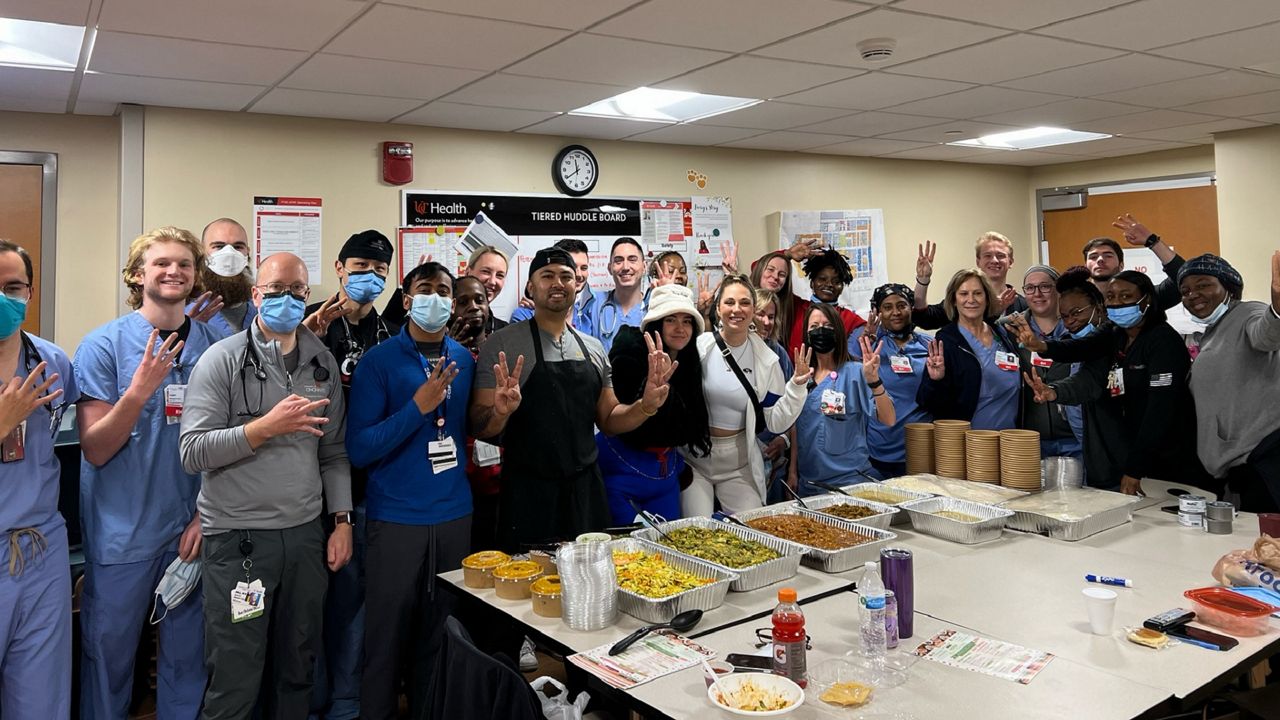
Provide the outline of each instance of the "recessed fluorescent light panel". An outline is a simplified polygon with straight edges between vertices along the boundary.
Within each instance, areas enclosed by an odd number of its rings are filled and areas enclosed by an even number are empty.
[[[950,145],[1005,150],[1024,150],[1091,141],[1112,137],[1112,135],[1049,127],[1032,128],[988,135],[976,138],[946,143]]]
[[[762,100],[746,98],[703,94],[691,92],[642,87],[571,111],[572,115],[666,123],[670,124],[695,121],[758,104]]]
[[[5,18],[0,18],[0,65],[7,66],[64,70],[74,70],[78,61],[85,27]]]

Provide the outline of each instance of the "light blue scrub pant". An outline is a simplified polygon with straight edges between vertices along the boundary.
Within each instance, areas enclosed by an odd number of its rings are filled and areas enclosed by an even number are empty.
[[[66,527],[61,525],[45,534],[47,545],[43,552],[34,557],[30,537],[24,536],[20,542],[25,563],[21,574],[13,576],[9,573],[10,551],[10,534],[0,532],[0,715],[6,720],[65,720],[70,714],[71,664],[72,643],[71,628],[71,587]]]
[[[104,565],[86,562],[83,594],[81,603],[82,649],[80,716],[82,720],[123,720],[128,714],[137,650],[143,626],[152,612],[156,588],[169,564],[178,556],[170,551],[155,559],[133,563]],[[163,601],[155,615],[164,617],[158,624],[159,646],[157,669],[157,720],[189,720],[198,717],[206,683],[204,659],[204,630],[201,587],[197,586],[181,604],[165,613]]]

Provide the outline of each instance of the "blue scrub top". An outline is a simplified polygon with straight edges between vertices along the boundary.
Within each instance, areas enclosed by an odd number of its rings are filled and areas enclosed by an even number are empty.
[[[594,291],[594,301],[590,310],[591,335],[601,341],[604,346],[606,353],[611,349],[612,341],[623,326],[641,327],[644,315],[647,311],[647,299],[639,303],[628,312],[624,313],[614,299],[614,290],[607,291]]]
[[[996,430],[1013,429],[1016,425],[1021,379],[1020,371],[999,369],[996,364],[996,352],[1004,352],[1004,348],[994,336],[990,347],[983,346],[975,336],[963,327],[958,328],[979,360],[982,376],[979,398],[971,423],[971,429]]]
[[[96,564],[121,564],[150,560],[177,549],[179,537],[194,515],[201,474],[184,472],[179,454],[180,424],[166,422],[164,394],[166,386],[187,384],[193,367],[209,346],[221,339],[213,327],[193,320],[180,357],[181,365],[173,367],[158,389],[147,401],[125,445],[101,468],[82,458],[80,503],[85,555]],[[140,313],[135,311],[95,329],[83,340],[74,358],[76,381],[85,397],[115,405],[130,385],[153,327]]]
[[[595,295],[587,286],[575,301],[572,320],[573,327],[583,334],[592,335],[592,314],[595,304]],[[517,306],[513,312],[509,322],[513,324],[532,319],[534,314],[532,309],[521,306]]]
[[[249,328],[258,313],[257,308],[251,300],[246,302],[246,313],[239,327],[232,327],[221,312],[217,313],[206,323],[200,323],[206,325],[214,331],[215,339],[221,339],[232,336]],[[195,302],[186,305],[186,311],[190,311]]]
[[[834,379],[829,373],[819,378],[815,387],[809,391],[803,408],[796,422],[798,453],[798,476],[801,482],[823,481],[838,484],[846,484],[859,477],[858,470],[867,471],[870,467],[867,439],[868,424],[874,411],[873,399],[862,373],[861,364],[850,361],[840,368]],[[845,402],[844,414],[825,415],[820,408],[824,389],[844,394]]]
[[[886,329],[880,328],[876,339],[884,343],[881,353],[880,377],[888,394],[894,405],[896,420],[894,425],[888,426],[873,417],[870,422],[868,433],[871,456],[878,461],[889,463],[905,463],[905,424],[910,423],[927,423],[932,421],[932,415],[917,405],[917,391],[925,372],[930,336],[915,332],[909,336],[905,345],[899,348]],[[910,359],[911,373],[895,373],[891,367],[891,356],[902,355]],[[858,342],[866,326],[862,326],[850,337],[849,350],[856,358],[861,352]]]
[[[58,373],[59,379],[50,386],[49,393],[62,388],[63,394],[51,402],[54,413],[44,406],[37,407],[25,422],[22,460],[0,464],[0,534],[21,528],[35,527],[45,534],[63,525],[64,521],[58,511],[60,464],[54,452],[54,433],[49,426],[54,416],[61,417],[62,409],[78,400],[79,396],[71,362],[66,353],[53,344],[37,336],[27,335],[38,357],[29,353],[25,346],[20,354],[14,380],[24,379],[41,360],[47,363],[46,374]]]

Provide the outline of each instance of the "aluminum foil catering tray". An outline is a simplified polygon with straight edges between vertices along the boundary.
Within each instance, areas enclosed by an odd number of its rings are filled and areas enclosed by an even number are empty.
[[[662,598],[650,598],[619,587],[618,594],[618,607],[621,611],[650,623],[662,623],[670,621],[675,615],[688,610],[696,609],[706,611],[719,607],[723,603],[732,582],[738,578],[737,574],[723,569],[719,566],[678,553],[664,546],[660,546],[635,537],[610,541],[609,546],[611,551],[656,553],[661,555],[664,562],[673,567],[703,577],[715,578],[712,583]]]
[[[734,517],[744,522],[763,517],[783,515],[796,515],[814,520],[818,522],[855,533],[870,540],[857,545],[837,550],[829,550],[790,541],[806,549],[803,562],[824,572],[839,573],[861,566],[868,561],[878,560],[880,548],[898,537],[896,533],[880,528],[869,527],[854,521],[850,521],[797,507],[776,505],[738,513]]]
[[[659,526],[664,533],[687,527],[697,527],[727,531],[746,539],[755,541],[778,552],[781,557],[743,568],[733,568],[699,558],[663,545],[658,532],[650,528],[633,531],[633,537],[651,542],[674,554],[684,555],[737,575],[737,579],[731,583],[730,590],[737,592],[749,591],[775,583],[795,575],[807,548],[758,531],[705,517],[693,517],[666,522]]]
[[[831,517],[864,526],[883,530],[887,529],[895,519],[897,515],[902,514],[897,506],[863,499],[841,493],[830,494],[808,497],[804,501],[809,510],[826,514],[823,510],[834,506],[845,505],[855,505],[871,509],[876,513],[870,516],[856,519],[843,518],[836,516]],[[787,503],[788,507],[798,507],[797,503]]]
[[[1004,508],[948,497],[935,497],[905,504],[903,508],[910,515],[914,529],[927,534],[962,544],[975,544],[999,539],[1007,520],[1015,513]],[[979,522],[963,522],[931,513],[944,510],[963,513],[981,518]]]
[[[900,508],[907,502],[932,497],[931,493],[915,491],[892,486],[885,482],[866,482],[843,486],[842,490],[845,495],[862,500],[876,502]],[[900,512],[892,516],[891,525],[907,524],[911,519],[905,512]]]
[[[1025,497],[1028,493],[1024,491],[988,483],[981,483],[944,477],[933,474],[913,474],[884,481],[881,485],[895,488],[960,499],[983,504],[995,505],[1014,498]]]
[[[1046,535],[1051,538],[1069,541],[1076,541],[1131,521],[1133,505],[1140,501],[1140,497],[1090,488],[1064,488],[1034,494],[1004,502],[1001,506],[1015,513],[1006,524],[1013,529]]]

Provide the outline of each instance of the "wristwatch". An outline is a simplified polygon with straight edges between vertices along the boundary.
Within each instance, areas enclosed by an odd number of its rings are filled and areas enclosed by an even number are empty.
[[[1144,243],[1144,246],[1149,249],[1151,248],[1160,241],[1160,237],[1152,232],[1147,238]]]
[[[335,526],[342,524],[346,524],[354,527],[354,520],[350,511],[342,511],[332,514],[335,522]]]

